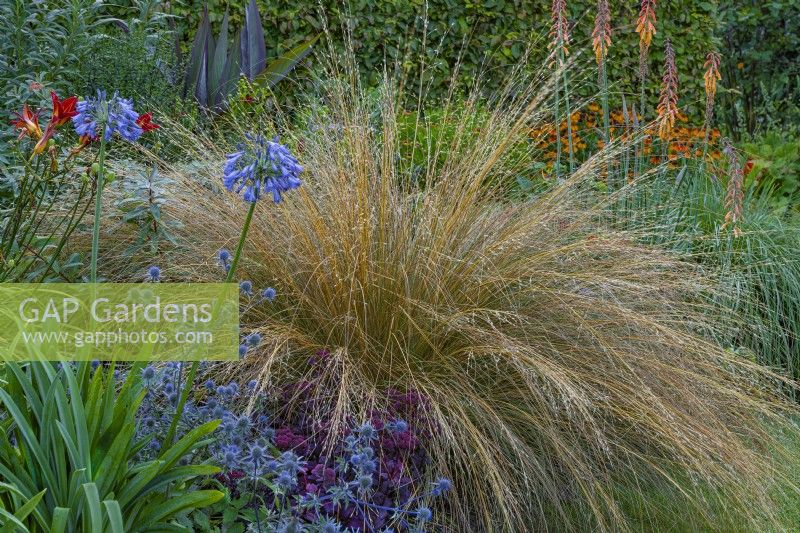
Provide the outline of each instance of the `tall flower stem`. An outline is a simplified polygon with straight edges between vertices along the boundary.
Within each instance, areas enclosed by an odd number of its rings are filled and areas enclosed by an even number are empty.
[[[166,437],[164,442],[171,444],[174,438],[178,423],[182,414],[196,375],[199,365],[199,361],[194,361],[191,366],[177,405],[175,413]],[[256,201],[250,203],[249,207],[233,259],[227,274],[225,282],[228,283],[232,282],[235,274],[236,268],[238,264],[254,213]],[[213,314],[216,315],[216,309]]]
[[[567,125],[568,146],[569,152],[570,174],[574,173],[575,168],[575,164],[573,140],[573,133],[571,111],[568,84],[568,74],[565,66],[563,72],[563,82],[565,106]],[[562,66],[564,63],[563,51],[560,51]]]
[[[100,135],[100,145],[98,161],[97,183],[96,188],[94,216],[93,224],[92,245],[90,268],[90,282],[94,284],[97,280],[97,267],[99,247],[100,222],[102,206],[102,194],[104,186],[106,143],[105,135]],[[105,125],[101,123],[101,131],[105,132]]]
[[[556,173],[556,178],[560,178],[561,172],[562,145],[561,138],[561,129],[559,91],[559,80],[555,79],[554,96],[555,103],[554,107],[555,119],[555,125],[554,127],[556,135],[556,163],[555,167]]]
[[[604,57],[600,60],[601,80],[601,91],[602,105],[604,124],[604,146],[607,150],[610,143],[610,116],[609,109],[608,86],[608,79],[606,67],[606,61]],[[611,164],[610,161],[607,165],[607,174],[610,187],[611,183]]]
[[[255,208],[257,202],[250,202],[250,207],[249,207],[235,252],[229,269],[226,278],[226,283],[232,282],[241,254],[253,216]]]
[[[262,533],[261,523],[260,519],[259,510],[260,505],[256,494],[258,471],[258,459],[255,459],[253,465],[254,463],[254,468],[252,488],[253,498],[255,501],[255,514],[257,530],[258,533]],[[253,201],[252,206],[256,204]],[[252,207],[251,208],[250,212],[252,212]]]

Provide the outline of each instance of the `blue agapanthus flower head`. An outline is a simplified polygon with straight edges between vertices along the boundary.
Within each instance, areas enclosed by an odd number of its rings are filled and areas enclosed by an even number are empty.
[[[134,109],[132,100],[120,97],[116,91],[111,99],[107,98],[106,91],[98,90],[96,97],[88,97],[78,102],[76,106],[77,113],[72,119],[76,132],[80,136],[87,136],[94,140],[99,138],[101,124],[106,125],[103,134],[106,141],[110,141],[115,131],[123,138],[133,143],[142,135],[144,131],[137,122],[139,115]]]
[[[228,190],[242,195],[246,202],[255,202],[266,194],[272,194],[273,202],[281,202],[282,194],[301,185],[300,174],[303,168],[285,145],[279,143],[278,136],[269,141],[260,135],[246,134],[247,143],[240,145],[237,151],[228,155],[223,171],[223,184]]]

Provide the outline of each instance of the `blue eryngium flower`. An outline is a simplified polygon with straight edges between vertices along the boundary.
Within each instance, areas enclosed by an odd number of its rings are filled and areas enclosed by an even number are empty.
[[[276,291],[277,290],[272,287],[268,287],[262,291],[262,297],[266,300],[272,302],[276,297]]]
[[[157,266],[151,266],[148,270],[147,280],[153,282],[161,282],[161,269]]]
[[[105,124],[104,136],[106,141],[110,140],[114,132],[130,142],[135,142],[142,135],[143,129],[136,123],[140,116],[133,108],[133,102],[129,99],[122,98],[115,92],[112,98],[108,99],[105,91],[98,90],[96,97],[88,97],[78,102],[76,108],[78,114],[72,118],[76,133],[80,136],[87,136],[94,140],[98,138],[100,125]]]
[[[252,284],[253,283],[248,280],[243,280],[245,281],[240,282],[240,290],[244,295],[248,296],[252,296],[253,292]]]
[[[265,194],[271,193],[275,203],[281,202],[282,194],[301,185],[299,174],[304,170],[285,145],[280,144],[277,136],[271,141],[265,139],[260,135],[246,134],[248,143],[240,146],[238,151],[228,155],[223,171],[223,184],[229,190],[243,195],[243,199],[248,202],[255,202]]]

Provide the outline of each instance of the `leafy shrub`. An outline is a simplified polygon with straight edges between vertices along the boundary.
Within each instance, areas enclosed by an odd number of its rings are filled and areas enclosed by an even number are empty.
[[[31,2],[23,0],[14,0],[0,4],[0,84],[0,88],[10,109],[18,108],[32,97],[31,82],[36,82],[60,93],[72,92],[72,84],[79,76],[79,69],[95,42],[102,21],[99,17],[100,4],[91,0],[70,0],[62,2]]]
[[[89,56],[81,64],[80,75],[75,92],[84,95],[93,95],[98,90],[114,90],[134,98],[148,107],[173,117],[179,117],[182,112],[191,111],[181,97],[180,81],[183,67],[176,63],[169,34],[164,30],[139,24],[132,24],[124,30],[115,26],[106,33],[97,35]]]
[[[776,0],[764,1],[737,0],[720,3],[721,32],[723,49],[723,85],[726,89],[722,94],[723,106],[720,110],[720,117],[728,132],[737,139],[745,139],[777,129],[797,132],[800,119],[800,67],[795,51],[800,47],[800,7],[795,0]]]
[[[89,0],[71,0],[60,2],[33,2],[25,0],[14,0],[0,3],[0,90],[4,96],[5,109],[20,109],[25,102],[37,107],[49,98],[49,90],[54,90],[60,94],[73,94],[74,84],[80,75],[80,66],[90,52],[98,34],[98,30],[103,21],[99,16],[100,3]],[[4,127],[0,136],[0,165],[11,164],[11,155],[7,142],[13,137],[9,129]]]
[[[785,134],[771,133],[757,139],[753,142],[743,144],[741,148],[745,155],[746,159],[745,169],[748,180],[752,181],[758,195],[766,195],[770,204],[775,210],[778,215],[790,219],[797,217],[800,206],[800,137],[793,138]]]
[[[167,188],[171,181],[160,176],[155,167],[149,172],[136,173],[124,181],[122,185],[126,192],[125,196],[116,201],[115,205],[124,213],[122,219],[124,223],[134,225],[137,229],[136,241],[126,250],[126,254],[130,255],[143,248],[147,248],[151,254],[155,254],[163,240],[174,245],[178,243],[173,236],[173,229],[177,226],[177,222],[164,215],[162,209],[169,199]]]
[[[283,134],[308,171],[302,188],[263,215],[257,210],[240,267],[249,280],[275,286],[283,297],[273,305],[253,309],[252,324],[260,324],[263,341],[236,370],[236,375],[272,380],[303,367],[305,349],[332,347],[323,372],[334,388],[333,424],[369,411],[361,398],[377,396],[388,387],[416,390],[430,400],[428,411],[436,428],[434,465],[454,479],[454,528],[528,530],[557,524],[565,529],[588,523],[601,529],[626,529],[629,525],[613,494],[645,484],[668,487],[677,479],[703,480],[683,486],[682,505],[704,512],[710,500],[724,498],[730,513],[740,513],[741,523],[756,523],[756,515],[771,514],[775,508],[760,488],[771,471],[769,457],[751,443],[775,446],[763,426],[782,402],[764,382],[776,379],[759,367],[714,346],[696,332],[717,329],[699,304],[712,288],[689,261],[638,243],[638,235],[605,229],[584,184],[597,174],[603,157],[590,159],[571,179],[540,197],[510,204],[503,188],[525,161],[507,150],[540,112],[529,105],[537,95],[516,93],[493,108],[478,133],[467,126],[477,110],[468,106],[457,113],[459,125],[443,162],[430,164],[424,190],[403,180],[409,162],[401,160],[394,99],[381,100],[377,110],[363,94],[330,82],[319,121],[293,139],[291,130]],[[228,243],[240,233],[243,214],[241,198],[209,193],[209,183],[218,183],[228,146],[199,137],[187,149],[206,165],[190,175],[166,171],[185,191],[196,191],[202,202],[182,204],[176,214],[194,239],[184,252],[195,258]],[[532,87],[523,80],[515,79],[515,87]],[[581,509],[580,516],[570,515],[566,507]]]

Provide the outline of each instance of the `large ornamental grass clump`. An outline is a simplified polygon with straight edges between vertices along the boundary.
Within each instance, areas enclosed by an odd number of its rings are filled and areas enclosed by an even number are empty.
[[[611,231],[604,225],[589,185],[615,154],[613,145],[576,169],[564,183],[533,199],[508,195],[509,185],[533,161],[523,137],[542,116],[551,116],[542,98],[517,84],[476,127],[472,104],[449,107],[453,114],[440,119],[454,124],[445,143],[430,143],[428,166],[409,165],[401,156],[415,135],[399,137],[393,96],[385,93],[378,103],[349,86],[327,83],[327,93],[312,114],[310,127],[281,132],[304,168],[303,186],[282,202],[255,211],[239,267],[239,278],[275,287],[280,297],[268,306],[253,306],[248,325],[260,333],[263,342],[230,371],[265,384],[284,373],[303,373],[310,348],[331,351],[323,363],[334,391],[319,402],[334,425],[361,415],[382,401],[381,390],[413,390],[428,401],[437,465],[454,484],[446,513],[457,530],[530,530],[587,526],[604,530],[630,529],[636,520],[648,521],[665,499],[703,524],[771,522],[780,449],[770,436],[785,424],[780,411],[790,409],[775,396],[779,378],[706,340],[725,317],[706,313],[713,284],[690,260],[639,243],[636,234]],[[218,175],[230,146],[187,134],[203,164],[187,170],[173,164],[172,172],[187,200],[174,203],[190,244],[178,264],[191,265],[194,279],[218,279],[215,250],[235,244],[248,208],[241,197],[223,192]],[[656,495],[627,506],[625,495],[644,491]]]

